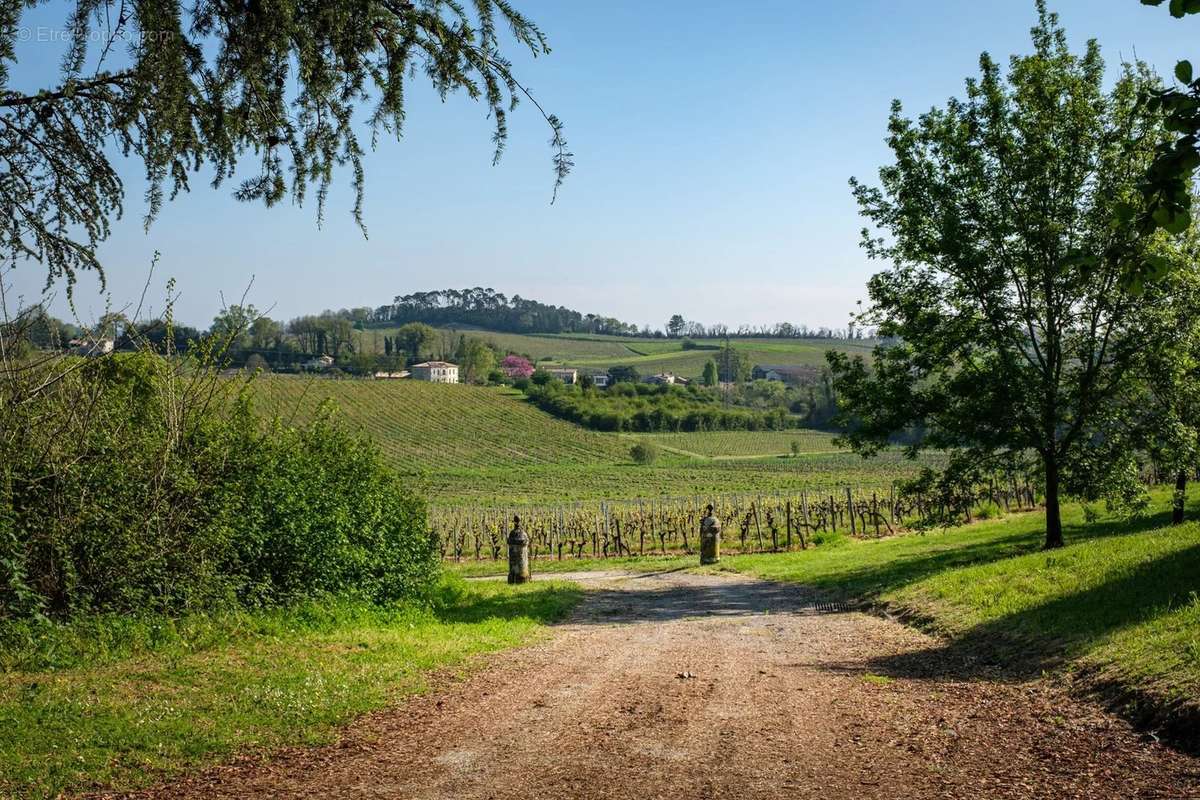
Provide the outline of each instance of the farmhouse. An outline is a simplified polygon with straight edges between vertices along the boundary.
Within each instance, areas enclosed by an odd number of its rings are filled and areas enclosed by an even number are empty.
[[[405,379],[410,377],[411,373],[405,369],[400,371],[377,371],[373,373],[372,377],[377,380],[388,380]]]
[[[683,379],[679,378],[671,373],[667,372],[649,376],[644,379],[646,383],[661,385],[673,385],[677,383],[686,383]]]
[[[308,370],[321,371],[329,369],[333,367],[335,360],[332,356],[326,355],[321,356],[310,359],[302,364],[303,368]]]
[[[593,384],[596,388],[606,388],[609,384],[609,376],[605,373],[598,373],[591,376]]]
[[[97,357],[109,354],[114,351],[114,341],[110,338],[88,338],[72,339],[68,344],[72,354],[82,356]]]
[[[414,379],[431,382],[452,384],[459,382],[459,367],[452,363],[440,361],[431,361],[416,364],[411,367],[411,374]]]
[[[559,379],[565,384],[575,384],[578,380],[578,370],[571,368],[549,368],[545,370],[551,377]]]

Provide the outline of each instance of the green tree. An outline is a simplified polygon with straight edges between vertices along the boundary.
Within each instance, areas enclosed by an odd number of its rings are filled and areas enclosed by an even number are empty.
[[[672,338],[677,337],[681,334],[687,324],[683,316],[675,313],[669,320],[667,324],[667,329],[668,333]]]
[[[752,370],[748,359],[727,337],[717,359],[718,367],[718,374],[720,381],[728,383],[740,383],[746,381],[750,376]]]
[[[315,189],[318,219],[337,167],[349,167],[356,193],[352,214],[362,224],[365,146],[353,121],[365,118],[369,142],[381,132],[400,136],[405,118],[404,101],[414,77],[423,75],[442,97],[456,91],[483,102],[494,126],[495,160],[501,156],[508,134],[508,116],[522,97],[530,99],[551,130],[556,191],[572,165],[559,119],[543,110],[514,74],[501,37],[507,32],[516,47],[540,55],[550,52],[544,33],[505,0],[335,1],[311,6],[288,0],[272,3],[184,3],[179,0],[141,0],[108,14],[108,5],[80,0],[68,3],[63,28],[72,35],[58,80],[29,92],[12,84],[7,64],[25,55],[20,45],[37,5],[6,2],[0,18],[0,152],[5,172],[23,179],[0,181],[0,254],[5,262],[26,257],[42,263],[52,280],[65,277],[70,288],[79,269],[101,269],[95,247],[110,234],[109,221],[121,212],[125,186],[111,155],[118,150],[141,161],[147,184],[148,222],[158,214],[164,200],[188,189],[194,172],[217,185],[233,179],[238,167],[256,160],[257,172],[234,191],[236,199],[274,204],[289,197],[299,204]]]
[[[704,366],[701,379],[702,385],[710,387],[715,386],[717,382],[717,368],[715,360],[709,359]]]
[[[633,445],[630,451],[631,458],[636,464],[643,465],[651,465],[656,461],[659,455],[659,448],[652,442],[648,441],[644,441]]]
[[[435,341],[436,333],[432,327],[423,323],[407,323],[398,329],[393,340],[395,345],[406,352],[410,360],[419,361],[422,356]]]
[[[951,456],[947,474],[961,476],[1036,453],[1045,483],[1046,547],[1063,545],[1060,498],[1072,467],[1082,458],[1092,427],[1115,404],[1138,347],[1153,333],[1144,329],[1146,298],[1119,290],[1127,259],[1152,256],[1133,219],[1115,214],[1116,205],[1132,200],[1162,132],[1161,119],[1139,103],[1139,94],[1155,85],[1144,66],[1126,67],[1109,93],[1104,92],[1104,63],[1094,40],[1080,57],[1071,53],[1057,19],[1039,2],[1039,23],[1033,30],[1033,54],[1012,59],[1006,78],[990,56],[981,56],[981,78],[967,81],[967,96],[910,121],[896,102],[891,116],[889,142],[896,162],[880,170],[880,189],[851,181],[861,210],[883,236],[863,235],[868,255],[895,265],[869,280],[870,307],[861,317],[894,344],[877,346],[871,367],[860,357],[828,353],[849,444],[864,455],[877,451],[893,435],[916,425],[928,425],[928,433],[911,448],[945,448]]]
[[[472,337],[465,340],[457,356],[462,381],[466,383],[485,383],[488,375],[496,366],[496,359],[494,351],[481,339]]]
[[[610,384],[625,383],[637,383],[641,378],[640,374],[636,368],[632,366],[619,365],[612,367],[608,370],[608,375]]]

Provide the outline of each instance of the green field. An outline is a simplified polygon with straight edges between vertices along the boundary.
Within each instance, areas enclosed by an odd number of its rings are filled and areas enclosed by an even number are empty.
[[[793,443],[798,443],[802,454],[806,455],[837,452],[833,434],[808,430],[788,430],[784,431],[721,431],[645,434],[627,434],[630,438],[652,441],[665,449],[685,455],[718,459],[755,458],[790,455]]]
[[[571,465],[615,462],[627,455],[628,447],[620,440],[557,420],[528,403],[519,392],[488,387],[435,384],[417,381],[326,380],[285,376],[262,376],[251,384],[262,412],[300,421],[312,415],[324,400],[334,400],[342,416],[372,437],[397,469],[406,473],[457,467],[510,467],[540,464]]]
[[[544,581],[514,590],[502,583],[465,585],[453,580],[442,587],[433,605],[384,608],[326,599],[283,610],[204,615],[176,619],[88,618],[62,626],[0,629],[0,797],[50,798],[94,788],[130,789],[162,780],[173,773],[220,761],[235,752],[330,742],[338,726],[359,715],[424,690],[431,671],[466,665],[470,657],[527,642],[565,614],[582,596],[575,586]]]
[[[533,360],[600,371],[619,365],[633,366],[644,374],[667,372],[690,378],[699,378],[706,361],[714,357],[715,349],[723,346],[723,339],[696,339],[695,343],[708,349],[683,350],[683,339],[663,339],[630,337],[592,336],[583,334],[527,335],[463,328],[455,329],[455,333],[478,337],[493,343],[500,349],[528,355]],[[838,339],[800,339],[740,338],[730,340],[733,346],[747,355],[753,365],[802,365],[824,367],[825,353],[830,349],[867,355],[875,343],[868,341],[849,341]],[[395,333],[395,328],[378,328],[356,333],[359,343],[368,349],[382,352],[382,339]]]
[[[894,480],[914,474],[919,466],[892,451],[870,460],[835,450],[829,434],[814,431],[682,433],[628,435],[594,432],[554,418],[524,400],[519,392],[499,388],[403,381],[336,380],[263,375],[250,384],[261,412],[297,420],[313,415],[325,400],[335,401],[340,416],[376,441],[391,464],[403,474],[420,478],[432,503],[441,506],[505,506],[527,504],[554,504],[581,500],[643,498],[854,487],[886,491]],[[634,465],[628,453],[640,436],[649,436],[667,448],[653,466]],[[804,456],[782,457],[796,438],[803,442]]]

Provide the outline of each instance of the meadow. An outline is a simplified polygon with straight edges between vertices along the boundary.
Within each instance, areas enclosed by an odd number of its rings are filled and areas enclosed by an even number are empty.
[[[718,459],[748,459],[792,455],[794,444],[799,447],[799,455],[824,454],[838,452],[834,434],[821,431],[797,429],[782,431],[719,431],[641,434],[630,435],[640,440],[651,441],[666,450],[693,457]]]

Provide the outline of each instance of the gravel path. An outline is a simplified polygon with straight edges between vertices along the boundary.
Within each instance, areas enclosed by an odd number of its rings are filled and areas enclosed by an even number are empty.
[[[393,709],[362,718],[331,747],[286,750],[268,761],[247,758],[141,795],[156,798],[556,798],[818,798],[825,800],[884,798],[1200,798],[1200,761],[1159,745],[1088,703],[1073,699],[1045,680],[1011,679],[961,663],[946,670],[942,644],[905,626],[869,615],[814,606],[800,589],[738,577],[671,572],[646,575],[583,575],[590,592],[572,618],[544,643],[496,656],[487,668]]]

